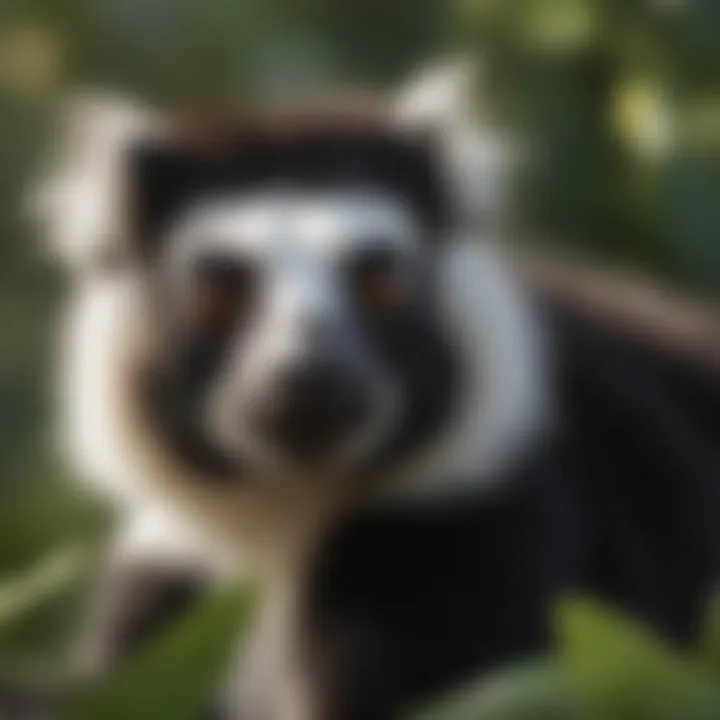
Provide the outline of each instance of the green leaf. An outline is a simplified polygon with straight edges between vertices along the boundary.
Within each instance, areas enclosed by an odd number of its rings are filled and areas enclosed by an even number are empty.
[[[700,646],[701,657],[708,665],[712,672],[720,675],[720,592],[716,590],[711,597],[706,610],[701,636],[701,648]]]
[[[560,605],[559,626],[562,649],[561,658],[569,680],[584,700],[601,718],[654,718],[712,717],[710,707],[714,705],[713,712],[718,712],[712,679],[697,660],[674,652],[664,642],[634,620],[599,602],[570,597]]]
[[[541,660],[521,664],[488,677],[476,684],[458,690],[434,702],[412,716],[412,720],[575,720],[578,716],[576,702],[557,664],[549,660]]]
[[[63,717],[67,720],[195,720],[210,701],[247,626],[254,606],[253,595],[247,588],[237,588],[213,596],[184,616],[156,641],[146,646],[128,663],[106,682],[77,701]]]
[[[73,585],[78,578],[84,565],[84,555],[78,548],[70,547],[55,553],[38,564],[34,569],[17,577],[7,580],[0,584],[0,635],[29,614]]]

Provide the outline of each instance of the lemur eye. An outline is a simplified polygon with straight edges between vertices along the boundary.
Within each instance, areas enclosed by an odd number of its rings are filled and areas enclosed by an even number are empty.
[[[197,328],[213,332],[224,330],[246,317],[250,310],[256,290],[256,273],[250,264],[233,258],[213,257],[206,257],[198,260],[194,269],[191,294],[189,299],[187,316],[192,325]]]
[[[353,295],[363,312],[375,318],[388,318],[394,316],[405,308],[410,300],[410,289],[407,275],[402,270],[400,260],[394,252],[386,249],[373,248],[366,250],[352,258],[349,264],[349,272]]]

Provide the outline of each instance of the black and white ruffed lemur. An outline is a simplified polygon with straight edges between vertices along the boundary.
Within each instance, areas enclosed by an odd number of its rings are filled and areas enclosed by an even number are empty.
[[[265,588],[256,636],[220,696],[223,717],[254,720],[387,720],[441,690],[553,645],[549,608],[562,591],[576,587],[615,601],[675,642],[693,639],[701,607],[718,576],[720,517],[718,336],[710,322],[697,364],[613,322],[605,323],[561,293],[545,292],[509,259],[492,228],[503,193],[503,153],[472,121],[459,77],[445,69],[426,74],[380,111],[253,113],[202,126],[113,101],[78,105],[70,118],[63,160],[36,198],[48,240],[69,268],[72,282],[62,349],[63,430],[79,474],[121,502],[126,520],[109,557],[105,603],[127,586],[158,597],[160,616],[193,592],[247,573]],[[153,601],[145,597],[143,610],[127,614],[105,651],[122,652],[154,628]]]

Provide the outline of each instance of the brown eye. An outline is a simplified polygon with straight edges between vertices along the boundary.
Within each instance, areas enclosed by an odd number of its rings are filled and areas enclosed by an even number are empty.
[[[188,318],[194,327],[214,332],[224,330],[245,317],[249,311],[254,293],[254,277],[249,266],[237,262],[219,258],[203,259],[197,266],[193,288],[188,306]]]
[[[351,271],[353,290],[356,300],[364,312],[377,318],[386,318],[394,316],[405,308],[410,300],[410,291],[406,275],[402,272],[397,259],[390,254],[383,252],[373,251],[355,259],[351,266]]]
[[[217,330],[228,326],[232,321],[240,309],[238,299],[235,292],[224,288],[205,284],[196,289],[190,304],[190,318],[194,326],[211,330]]]
[[[380,272],[374,272],[362,278],[358,290],[362,304],[365,310],[378,317],[394,315],[405,307],[408,297],[407,289],[402,279],[390,273]]]

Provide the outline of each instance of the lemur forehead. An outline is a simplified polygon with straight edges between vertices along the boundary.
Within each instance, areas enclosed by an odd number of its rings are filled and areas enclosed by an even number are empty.
[[[200,198],[232,194],[245,194],[272,186],[291,186],[298,190],[327,193],[331,190],[355,191],[365,188],[404,199],[428,233],[435,234],[449,222],[450,204],[438,150],[429,138],[405,132],[380,115],[369,117],[324,112],[314,113],[298,114],[280,113],[225,119],[214,124],[208,121],[182,124],[159,143],[140,144],[132,155],[131,172],[131,205],[138,234],[151,238],[181,211]]]
[[[181,216],[170,232],[172,242],[168,244],[174,258],[186,258],[200,252],[216,250],[225,253],[238,252],[260,256],[278,252],[305,251],[324,257],[335,257],[353,249],[369,245],[389,245],[407,252],[417,246],[420,229],[411,209],[402,199],[371,190],[343,191],[320,191],[275,188],[199,202]]]

